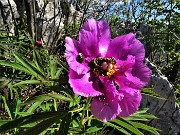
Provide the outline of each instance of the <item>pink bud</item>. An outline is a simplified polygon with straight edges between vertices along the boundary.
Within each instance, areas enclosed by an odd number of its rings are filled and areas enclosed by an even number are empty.
[[[36,41],[36,46],[41,47],[42,47],[42,41]]]

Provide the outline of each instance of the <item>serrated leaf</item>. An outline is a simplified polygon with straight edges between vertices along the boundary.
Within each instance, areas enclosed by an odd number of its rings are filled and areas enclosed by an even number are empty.
[[[168,100],[164,98],[158,94],[153,91],[152,89],[148,88],[144,88],[141,90],[141,94],[148,96],[150,96],[156,98],[163,99],[164,100]]]

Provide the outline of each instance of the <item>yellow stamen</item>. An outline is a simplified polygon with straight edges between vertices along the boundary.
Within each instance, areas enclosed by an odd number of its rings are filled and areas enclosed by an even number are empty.
[[[91,70],[96,77],[101,76],[108,77],[106,78],[111,78],[115,72],[119,70],[118,65],[117,67],[116,62],[114,58],[113,57],[109,58],[105,58],[99,57],[101,58],[94,58],[88,65],[91,69]]]
[[[112,69],[108,71],[107,74],[108,78],[110,78],[116,71],[113,69]]]

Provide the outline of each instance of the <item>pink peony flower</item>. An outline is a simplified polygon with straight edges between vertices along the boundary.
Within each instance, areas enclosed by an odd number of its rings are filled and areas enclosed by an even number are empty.
[[[93,19],[88,19],[88,21],[84,23],[79,33],[79,37],[78,41],[69,37],[66,37],[66,49],[65,53],[67,61],[69,65],[69,83],[73,89],[74,93],[86,97],[94,97],[91,104],[91,111],[94,116],[104,121],[112,120],[118,116],[125,117],[129,116],[138,110],[142,96],[141,95],[141,88],[147,85],[151,75],[151,70],[143,63],[145,55],[144,45],[138,40],[136,39],[134,34],[130,33],[125,35],[119,36],[111,40],[110,35],[110,31],[109,24],[103,21],[97,21]]]

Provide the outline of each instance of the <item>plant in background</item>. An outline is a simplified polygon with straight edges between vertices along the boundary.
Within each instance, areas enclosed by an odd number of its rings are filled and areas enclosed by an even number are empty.
[[[91,111],[94,116],[106,122],[113,119],[117,117],[117,116],[126,117],[131,115],[137,111],[139,107],[141,99],[141,88],[147,85],[151,75],[150,69],[143,63],[145,55],[145,52],[143,44],[135,38],[135,35],[131,33],[123,36],[119,36],[111,40],[110,37],[110,31],[108,23],[101,21],[97,21],[93,19],[89,19],[82,27],[79,33],[79,42],[66,36],[66,50],[65,54],[70,67],[69,72],[69,83],[73,89],[74,93],[86,97],[93,97],[93,100],[91,104]]]

